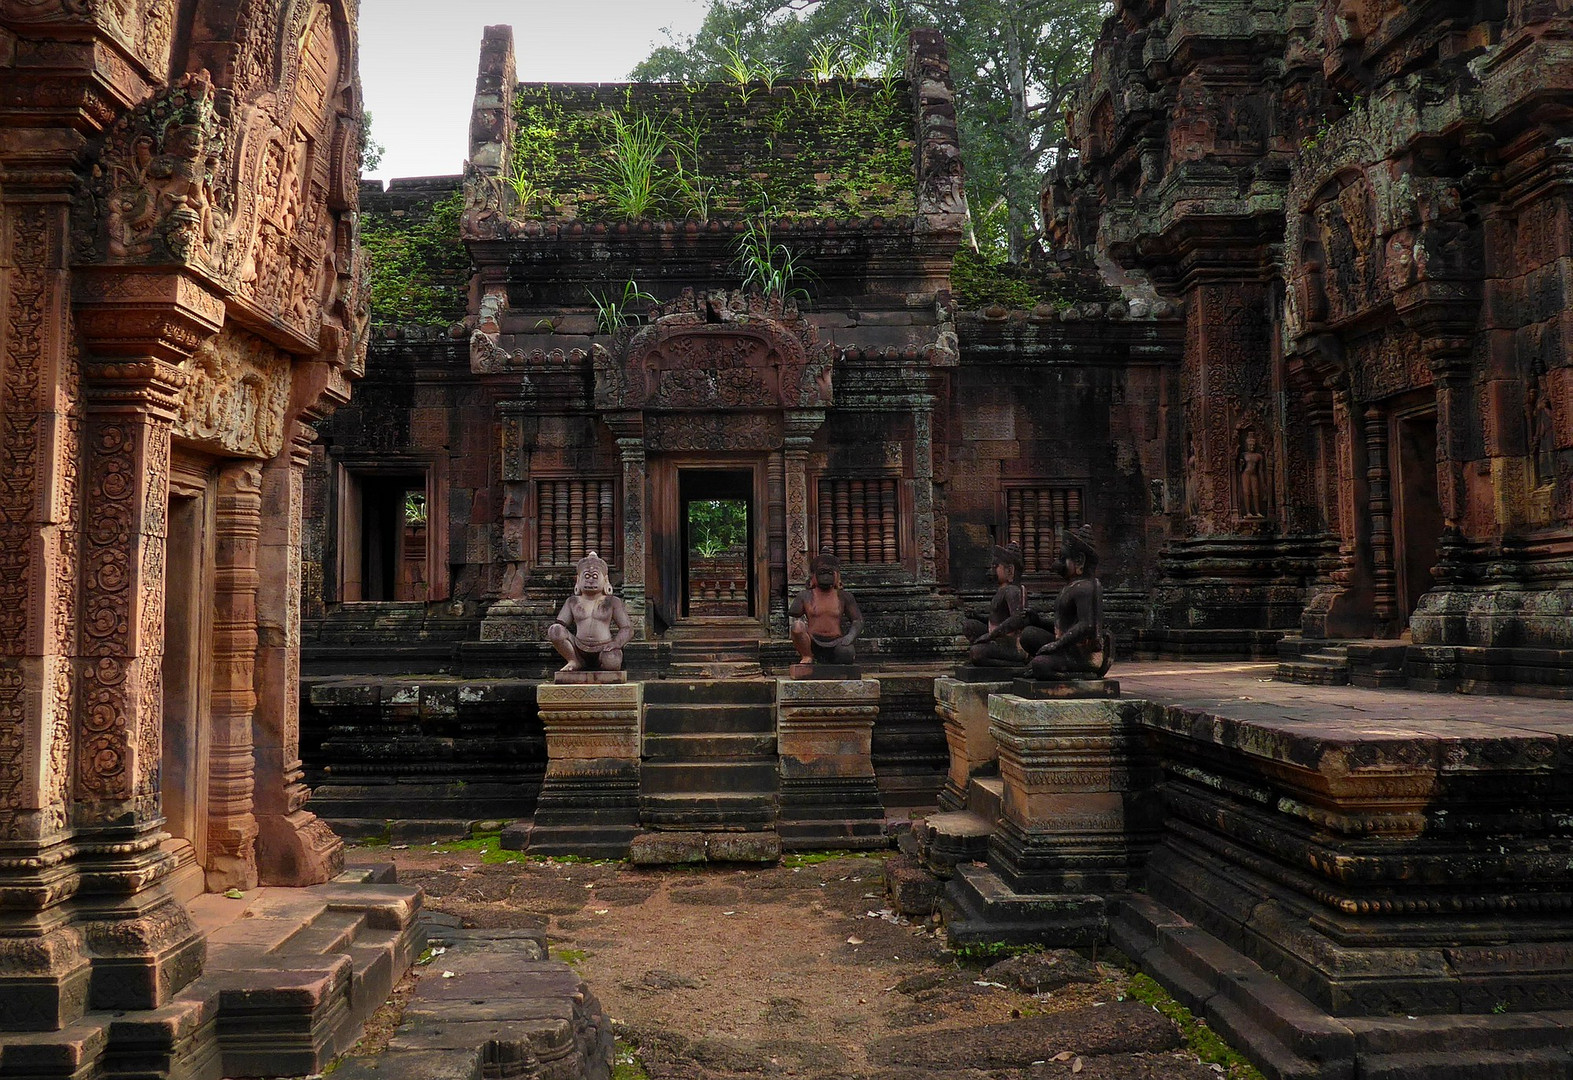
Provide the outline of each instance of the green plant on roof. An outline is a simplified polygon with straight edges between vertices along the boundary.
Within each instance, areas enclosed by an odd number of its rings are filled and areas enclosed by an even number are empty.
[[[628,116],[614,112],[611,116],[607,157],[602,163],[601,176],[605,183],[604,193],[617,215],[630,221],[647,217],[660,205],[663,174],[659,161],[670,145],[663,125],[648,115]]]
[[[703,140],[708,133],[706,126],[696,117],[686,116],[673,122],[673,132],[669,142],[674,162],[673,183],[678,200],[684,208],[686,216],[695,216],[702,222],[709,222],[711,215],[711,198],[715,182],[702,174],[700,166]]]
[[[639,304],[653,304],[657,298],[639,288],[634,279],[630,278],[624,283],[620,296],[607,293],[590,292],[590,296],[597,309],[597,324],[599,332],[610,335],[637,321],[638,316],[632,309]]]
[[[776,240],[774,231],[775,213],[767,199],[762,199],[762,210],[748,220],[734,244],[735,264],[742,276],[744,289],[756,289],[766,296],[777,296],[784,300],[809,301],[809,294],[798,282],[810,277],[811,273],[788,246]]]

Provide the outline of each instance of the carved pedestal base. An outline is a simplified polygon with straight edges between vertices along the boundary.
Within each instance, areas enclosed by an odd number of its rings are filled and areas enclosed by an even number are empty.
[[[553,683],[563,685],[597,685],[626,683],[628,678],[626,671],[559,671],[553,674]]]
[[[874,679],[838,681],[777,679],[777,727],[780,777],[778,830],[785,850],[824,848],[877,848],[885,846],[884,810],[876,783],[871,754],[873,726],[879,710],[880,684]]]
[[[804,663],[799,662],[790,666],[789,677],[795,680],[847,681],[861,680],[862,676],[861,669],[855,665]]]
[[[542,854],[571,854],[610,858],[627,858],[633,837],[639,832],[640,731],[643,683],[625,683],[571,685],[543,684],[537,689],[539,713],[547,742],[548,763],[526,851]]]
[[[0,1032],[51,1031],[64,1027],[80,1017],[88,1008],[90,972],[81,929],[71,923],[66,904],[58,904],[45,910],[0,912]],[[38,866],[26,872],[0,872],[0,888],[17,896],[45,897],[65,895],[71,887],[72,872],[51,857],[59,853],[46,847],[39,853]],[[22,958],[22,964],[5,962],[10,957]]]
[[[946,926],[954,939],[1035,942],[1064,947],[1097,944],[1107,933],[1107,897],[1128,889],[1131,873],[1153,841],[1160,816],[1154,788],[1157,773],[1145,750],[1140,728],[1144,703],[1106,700],[1029,700],[1008,693],[990,696],[988,707],[1003,782],[1002,821],[989,843],[988,868],[960,868],[947,893],[953,916]]]
[[[100,864],[83,867],[83,880],[101,882],[111,890],[118,884],[131,895],[78,893],[76,910],[92,968],[89,1001],[91,1010],[135,1010],[160,1008],[201,974],[206,952],[206,939],[193,922],[185,906],[169,893],[166,876],[173,868],[173,858],[160,852],[105,858]]]
[[[323,821],[310,811],[300,809],[286,815],[258,814],[258,846],[261,882],[267,885],[298,887],[325,883],[343,871],[343,840]]]
[[[1016,678],[1011,683],[1010,694],[1030,700],[1115,699],[1120,698],[1120,683],[1116,680],[1100,678],[1043,680],[1028,678]]]
[[[942,811],[958,811],[965,805],[968,780],[975,774],[993,769],[997,760],[997,750],[989,729],[988,698],[990,694],[1005,692],[1009,684],[1007,669],[967,668],[968,672],[991,671],[999,681],[974,681],[943,677],[934,681],[935,708],[942,721],[949,752],[949,770],[938,801]]]

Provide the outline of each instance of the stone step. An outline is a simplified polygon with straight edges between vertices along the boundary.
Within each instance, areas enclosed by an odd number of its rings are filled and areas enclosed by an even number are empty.
[[[974,776],[969,779],[966,794],[966,810],[992,825],[998,823],[1002,816],[1003,792],[1003,780],[996,776]]]
[[[647,701],[644,711],[644,731],[648,735],[721,734],[744,734],[775,735],[775,719],[772,707],[751,704],[652,704]]]
[[[753,732],[739,733],[720,733],[646,734],[643,743],[643,757],[648,762],[677,761],[693,761],[703,759],[731,759],[768,758],[773,762],[778,749],[774,733]]]
[[[775,686],[773,681],[760,679],[743,680],[672,679],[648,681],[644,685],[644,699],[646,706],[666,704],[690,705],[775,704]]]
[[[989,841],[995,830],[994,823],[969,810],[959,810],[932,814],[914,823],[913,833],[917,843],[919,861],[928,870],[943,877],[950,877],[959,863],[985,860]]]
[[[366,916],[364,912],[328,909],[286,939],[276,951],[288,955],[319,956],[329,953],[346,952],[366,925]]]
[[[1275,680],[1305,685],[1347,685],[1349,681],[1348,658],[1339,659],[1323,658],[1310,654],[1293,661],[1280,661],[1274,675]]]
[[[728,680],[761,677],[764,669],[758,660],[711,660],[679,661],[675,656],[669,668],[671,676],[678,679],[707,680]]]
[[[641,824],[652,829],[748,830],[763,831],[774,829],[777,817],[777,797],[773,794],[742,794],[726,791],[680,793],[663,793],[640,796]]]
[[[645,762],[640,771],[640,794],[683,794],[720,791],[741,794],[775,793],[778,781],[778,767],[775,761],[717,759],[700,763],[678,762]]]

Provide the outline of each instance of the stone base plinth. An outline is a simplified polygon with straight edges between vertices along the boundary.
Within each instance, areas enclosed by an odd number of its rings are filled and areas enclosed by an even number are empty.
[[[1131,872],[1155,840],[1161,816],[1154,789],[1157,771],[1146,750],[1140,726],[1144,707],[1143,702],[1100,700],[1029,700],[1015,695],[997,694],[989,698],[990,729],[999,750],[1000,776],[1003,782],[1002,820],[989,845],[989,865],[1013,891],[1036,894],[1105,894],[1127,888]]]
[[[1014,890],[993,868],[961,864],[946,887],[941,904],[947,936],[952,946],[997,942],[1016,945],[1038,944],[1060,948],[1096,947],[1108,937],[1108,902],[1104,896],[1090,893],[1025,893]]]
[[[862,676],[861,669],[855,665],[804,663],[799,662],[790,666],[789,677],[795,680],[815,680],[838,681],[860,680]]]
[[[941,677],[934,681],[935,710],[941,718],[949,753],[949,769],[938,801],[942,811],[957,811],[965,804],[967,785],[972,775],[994,769],[997,759],[997,749],[989,731],[988,698],[990,694],[1004,692],[1009,686],[1009,670],[1001,668],[964,667],[959,669],[956,678]],[[961,677],[963,672],[974,675],[980,672],[993,672],[995,682]]]
[[[639,830],[640,725],[643,683],[624,683],[572,685],[542,684],[537,691],[538,708],[547,744],[548,762],[526,850],[539,854],[570,854],[606,858],[627,858],[631,841]]]
[[[873,726],[879,710],[880,684],[874,679],[834,681],[777,679],[777,728],[780,776],[778,829],[784,850],[802,850],[820,848],[876,848],[885,846],[884,810],[876,784],[871,755]]]
[[[982,665],[964,664],[957,667],[949,678],[961,683],[1010,683],[1025,668],[1026,660],[1019,664],[1005,665]]]
[[[1016,678],[1011,682],[1010,693],[1031,700],[1116,699],[1120,697],[1120,683],[1115,679],[1085,679],[1041,680],[1030,678]]]
[[[625,671],[594,670],[566,671],[558,670],[553,676],[553,684],[570,685],[594,685],[626,683],[629,679]]]

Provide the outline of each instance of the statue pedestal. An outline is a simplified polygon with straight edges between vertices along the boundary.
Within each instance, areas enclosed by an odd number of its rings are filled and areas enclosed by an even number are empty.
[[[778,829],[784,850],[883,848],[886,843],[883,808],[871,759],[872,732],[879,708],[880,686],[878,680],[777,679],[777,734],[780,778]]]
[[[547,744],[548,762],[526,851],[541,854],[568,854],[606,858],[628,858],[632,838],[639,830],[640,728],[643,684],[636,682],[573,684],[541,684],[537,689],[538,706]],[[590,672],[566,674],[625,674]]]
[[[847,681],[856,681],[862,678],[861,669],[855,665],[812,663],[800,663],[790,665],[789,677],[794,680]]]
[[[940,809],[947,812],[959,810],[965,806],[968,781],[973,775],[992,768],[997,760],[997,750],[989,728],[988,699],[991,694],[1004,693],[1009,686],[1009,669],[993,669],[998,681],[974,681],[948,677],[937,678],[934,683],[935,708],[942,721],[949,754],[948,774],[938,799]],[[973,672],[991,669],[970,668]]]
[[[1131,870],[1155,839],[1162,814],[1155,790],[1157,771],[1140,733],[1144,702],[1089,699],[1031,700],[1010,693],[989,697],[990,731],[998,747],[1003,794],[1001,823],[989,843],[987,867],[960,868],[946,893],[956,916],[946,924],[953,941],[996,940],[1067,947],[1092,945],[1107,938],[1107,897],[1128,890]]]
[[[627,672],[620,670],[615,671],[587,670],[585,671],[558,671],[553,674],[553,683],[559,685],[595,685],[627,683]]]
[[[1041,680],[1019,677],[1012,680],[1009,693],[1030,700],[1115,699],[1120,698],[1120,685],[1117,680],[1102,678]]]

